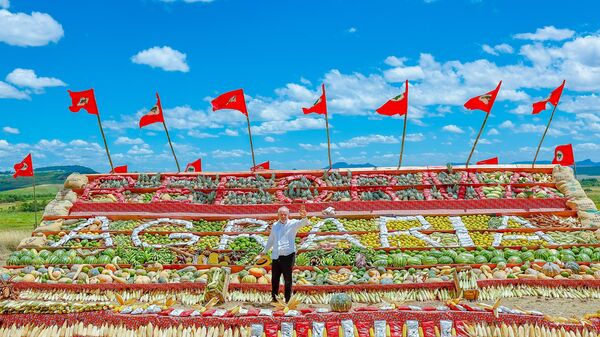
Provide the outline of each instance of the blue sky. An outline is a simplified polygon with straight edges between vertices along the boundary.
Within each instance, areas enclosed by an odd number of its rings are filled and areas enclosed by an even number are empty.
[[[530,104],[543,98],[565,78],[567,85],[539,159],[550,160],[556,144],[574,143],[576,158],[600,161],[600,26],[596,16],[600,9],[598,1],[580,1],[575,4],[554,1],[526,4],[522,1],[275,1],[261,0],[165,1],[151,0],[105,1],[38,1],[0,0],[0,161],[0,170],[6,170],[31,151],[36,165],[82,164],[104,172],[108,167],[95,117],[84,112],[71,114],[66,90],[85,90],[93,86],[115,165],[127,164],[134,171],[175,170],[164,132],[157,126],[139,129],[136,122],[155,103],[154,92],[159,92],[174,145],[182,166],[202,156],[204,170],[246,170],[251,164],[245,120],[239,112],[211,112],[209,100],[220,93],[239,88],[245,89],[258,163],[269,159],[274,169],[326,167],[327,161],[323,116],[301,114],[301,107],[309,106],[319,95],[322,81],[327,87],[334,161],[394,166],[397,162],[403,121],[374,114],[374,110],[388,99],[402,92],[404,79],[410,80],[408,137],[405,152],[405,165],[435,165],[466,160],[471,144],[484,117],[484,112],[468,112],[461,106],[468,98],[492,90],[500,79],[503,85],[473,160],[499,156],[502,163],[531,159],[551,110],[532,117]]]

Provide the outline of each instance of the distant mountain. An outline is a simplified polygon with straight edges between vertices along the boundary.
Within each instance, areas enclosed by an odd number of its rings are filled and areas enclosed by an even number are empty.
[[[368,167],[371,168],[375,168],[376,166],[372,164],[368,163],[362,164],[349,164],[345,162],[338,162],[333,164],[332,163],[332,168],[336,169],[351,168],[364,168]],[[323,169],[328,169],[328,167],[326,167]]]
[[[36,185],[49,184],[63,184],[67,176],[74,172],[85,174],[93,174],[97,172],[90,168],[76,165],[72,165],[68,166],[54,166],[35,168],[36,176],[35,175]],[[9,171],[0,172],[0,191],[10,190],[18,188],[27,187],[31,186],[33,178],[31,177],[18,177],[18,179],[14,179],[11,175],[15,172]]]
[[[581,168],[586,167],[600,167],[600,162],[595,162],[589,159],[584,160],[576,162],[577,169]],[[536,164],[547,165],[547,164],[551,164],[551,161],[536,161]],[[531,164],[531,161],[520,161],[518,162],[514,162],[511,164]]]

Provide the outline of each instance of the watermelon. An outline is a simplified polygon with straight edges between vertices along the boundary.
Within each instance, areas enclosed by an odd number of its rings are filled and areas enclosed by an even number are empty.
[[[23,255],[19,260],[19,265],[31,265],[33,259],[28,255]]]
[[[19,257],[15,255],[16,256],[11,256],[7,259],[6,264],[10,266],[15,265],[19,265],[20,261]]]
[[[585,254],[589,256],[593,256],[591,255],[595,252],[590,248],[586,247],[582,247],[584,248],[581,248],[579,253],[581,254]]]
[[[52,255],[46,260],[48,264],[53,264],[51,265],[59,264],[60,262],[60,256]]]
[[[111,257],[109,258],[113,258],[115,255],[115,250],[111,248],[108,248],[104,250],[102,254]]]
[[[560,260],[563,262],[574,261],[576,260],[574,255],[566,254],[560,256]]]
[[[451,257],[454,261],[458,255],[458,253],[453,250],[446,250],[442,252],[442,255]]]
[[[70,264],[71,262],[71,258],[65,255],[63,255],[58,258],[58,264]]]
[[[501,263],[506,263],[507,261],[503,258],[505,257],[496,256],[492,258],[490,262],[496,264],[503,262]]]
[[[591,259],[595,262],[600,262],[600,252],[595,252],[591,255]]]
[[[442,255],[438,258],[437,259],[439,264],[444,265],[453,264],[454,262],[454,261],[451,256]]]
[[[64,255],[66,254],[65,250],[61,249],[57,249],[59,250],[54,251],[53,255],[57,255],[59,256]]]
[[[33,257],[31,264],[32,265],[36,266],[40,266],[44,264],[44,260],[38,256],[34,258]]]
[[[76,257],[72,258],[72,263],[75,264],[84,264],[84,259],[80,256],[74,256]]]
[[[494,257],[493,252],[494,251],[484,250],[480,252],[480,255],[484,256],[487,261]]]
[[[521,255],[521,259],[524,261],[533,261],[535,258],[534,253],[530,251],[526,251],[528,252],[523,252]]]
[[[97,263],[100,264],[109,264],[111,261],[111,257],[106,255],[102,255],[97,259]]]
[[[504,252],[504,256],[507,258],[513,256],[520,256],[520,252],[516,250],[512,249],[505,249]]]
[[[426,256],[422,258],[422,264],[425,265],[435,265],[439,262],[438,261],[435,257],[431,256]]]
[[[40,251],[38,255],[42,258],[45,259],[47,259],[51,254],[51,252],[47,250],[43,250],[41,251]]]
[[[582,253],[581,253],[576,257],[576,261],[581,262],[592,262],[592,260],[590,256],[586,254]]]
[[[482,254],[480,255],[475,256],[474,261],[475,264],[483,264],[488,263],[488,259]]]
[[[500,257],[504,258],[505,254],[504,251],[500,250],[495,250],[493,251],[492,252],[492,258],[495,257]]]
[[[428,255],[437,258],[443,254],[440,251],[436,250],[432,250],[428,252]]]
[[[421,265],[422,263],[421,259],[418,257],[411,257],[407,259],[407,265]]]
[[[541,249],[537,249],[534,253],[535,258],[538,259],[542,260],[547,261],[547,259],[550,254],[549,250],[544,248],[539,248]]]
[[[96,260],[95,256],[87,256],[86,258],[85,256],[84,263],[87,264],[96,264],[97,262],[97,258]]]
[[[463,264],[473,264],[474,260],[474,258],[473,254],[468,253],[464,252],[464,253],[459,254],[457,258],[455,259],[456,263]]]

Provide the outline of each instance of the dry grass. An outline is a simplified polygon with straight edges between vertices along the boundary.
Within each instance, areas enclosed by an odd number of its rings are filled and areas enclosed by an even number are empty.
[[[15,251],[17,247],[21,240],[27,237],[31,236],[31,231],[21,230],[6,230],[4,231],[0,231],[0,265],[4,265],[6,260],[11,252]]]

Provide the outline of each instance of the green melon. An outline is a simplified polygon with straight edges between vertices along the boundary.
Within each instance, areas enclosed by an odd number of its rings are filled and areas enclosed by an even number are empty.
[[[435,257],[431,256],[426,256],[421,259],[423,265],[435,265],[439,262],[438,261]]]
[[[84,263],[89,264],[97,264],[97,259],[93,256],[87,256],[86,258],[85,256]]]
[[[332,311],[337,312],[349,312],[352,307],[352,301],[349,295],[345,293],[337,293],[333,295],[332,295],[331,299],[329,303]]]
[[[437,259],[439,264],[446,265],[455,263],[454,262],[454,261],[450,256],[442,255]]]

